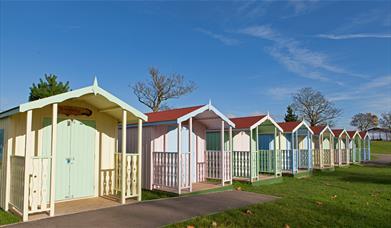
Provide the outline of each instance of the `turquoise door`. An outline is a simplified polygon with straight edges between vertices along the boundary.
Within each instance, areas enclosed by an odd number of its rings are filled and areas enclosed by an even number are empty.
[[[94,167],[95,161],[94,157],[95,147],[95,121],[75,120],[67,119],[58,121],[57,147],[56,160],[56,193],[55,200],[63,200],[75,198],[89,197],[94,195]],[[42,155],[50,155],[51,126],[51,119],[44,119],[43,148]]]

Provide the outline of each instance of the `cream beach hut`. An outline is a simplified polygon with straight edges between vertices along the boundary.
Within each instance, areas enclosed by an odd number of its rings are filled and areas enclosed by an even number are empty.
[[[313,163],[314,169],[318,169],[333,168],[334,166],[334,134],[330,127],[327,125],[321,125],[319,126],[312,126],[311,128],[314,133],[313,138]]]
[[[282,171],[285,173],[289,173],[295,175],[299,173],[308,172],[312,170],[312,138],[313,132],[308,124],[304,121],[295,121],[293,122],[282,122],[277,124],[283,129],[280,140],[282,159]]]
[[[100,87],[95,78],[94,85],[23,104],[0,114],[0,130],[1,134],[0,143],[2,150],[0,159],[1,163],[0,172],[0,207],[7,211],[12,210],[21,215],[25,222],[33,214],[45,212],[51,216],[56,215],[56,206],[58,202],[65,202],[81,199],[108,196],[112,197],[122,203],[128,198],[141,199],[141,141],[137,144],[137,148],[133,154],[125,154],[126,147],[118,148],[117,144],[119,123],[126,126],[127,122],[136,122],[138,126],[137,134],[141,136],[142,122],[148,120],[145,115]],[[126,130],[121,133],[126,137]],[[67,208],[68,211],[72,212],[72,208]]]
[[[281,167],[281,156],[279,147],[279,136],[283,131],[281,127],[268,115],[257,115],[259,116],[254,116],[231,118],[231,122],[235,123],[235,128],[233,131],[233,149],[232,153],[233,169],[233,178],[237,180],[243,180],[252,182],[257,181],[261,181],[272,178],[280,177],[282,172]]]
[[[179,194],[208,189],[232,183],[232,177],[231,166],[232,162],[231,157],[230,143],[232,138],[232,129],[236,125],[211,104],[155,112],[146,114],[149,120],[144,124],[143,135],[143,188],[151,190],[159,190],[173,192]],[[128,152],[136,148],[136,125],[130,124],[127,129],[128,133],[127,146]],[[207,182],[207,179],[219,180],[218,185]],[[229,133],[226,137],[225,134],[226,129]]]
[[[350,152],[350,163],[357,163],[362,161],[361,157],[362,139],[360,134],[358,130],[354,131],[347,131],[348,134],[350,138],[349,144]]]
[[[332,129],[333,132],[335,137],[334,140],[334,147],[335,151],[334,156],[334,161],[335,165],[341,166],[344,165],[349,165],[350,156],[349,147],[349,139],[350,139],[349,135],[345,129]]]
[[[367,131],[363,131],[359,133],[361,137],[362,141],[362,145],[361,156],[362,161],[369,161],[371,157],[371,151],[370,146],[371,142],[370,137]]]

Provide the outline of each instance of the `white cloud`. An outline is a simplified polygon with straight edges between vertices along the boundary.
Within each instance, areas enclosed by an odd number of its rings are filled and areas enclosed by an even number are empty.
[[[331,94],[329,99],[332,101],[340,101],[355,100],[359,100],[368,98],[368,92],[375,92],[376,96],[378,96],[378,94],[374,91],[377,91],[377,89],[384,89],[385,87],[385,90],[378,90],[380,91],[384,91],[386,92],[381,92],[381,97],[390,97],[391,100],[391,75],[386,75],[388,76],[379,77],[375,78],[360,85],[355,87],[353,90],[344,91],[333,94]],[[384,93],[387,93],[388,90],[388,95]]]
[[[294,87],[270,87],[272,88],[268,89],[267,94],[272,98],[276,100],[283,100],[289,98],[293,93],[299,89],[300,88]]]
[[[248,27],[238,31],[239,33],[263,39],[272,41],[273,45],[266,49],[273,58],[283,65],[290,71],[302,77],[325,81],[331,81],[326,75],[330,75],[341,74],[356,77],[364,77],[363,75],[352,73],[334,64],[331,64],[327,55],[323,53],[313,51],[305,47],[299,42],[293,39],[287,38],[274,30],[268,25],[263,25],[259,26]]]
[[[391,34],[375,34],[359,33],[357,34],[344,34],[340,35],[332,34],[320,34],[315,36],[317,37],[326,39],[339,40],[349,39],[368,38],[376,38],[380,39],[387,38],[391,38]]]
[[[239,44],[239,41],[235,39],[219,34],[214,33],[210,31],[200,28],[196,28],[198,29],[194,29],[197,31],[207,35],[217,40],[226,45],[230,46]]]
[[[315,8],[318,2],[318,0],[288,0],[289,3],[291,7],[293,7],[294,10],[296,15],[309,12]]]

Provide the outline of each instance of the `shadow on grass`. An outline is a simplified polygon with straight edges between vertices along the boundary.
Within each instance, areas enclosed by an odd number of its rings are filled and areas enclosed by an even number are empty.
[[[345,172],[345,176],[341,176],[340,180],[348,181],[350,182],[354,182],[369,183],[376,184],[391,185],[391,173],[389,174],[379,174],[363,173]]]

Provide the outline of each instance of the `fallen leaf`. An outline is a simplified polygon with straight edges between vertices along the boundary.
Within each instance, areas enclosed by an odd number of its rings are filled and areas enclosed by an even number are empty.
[[[188,225],[187,228],[196,228],[192,225]]]
[[[319,206],[323,205],[323,202],[317,201],[316,200],[316,204]]]
[[[284,228],[290,228],[289,224],[284,224]]]
[[[253,215],[253,212],[251,210],[247,209],[245,212],[247,213],[245,214],[252,215]]]
[[[335,195],[330,198],[333,199],[333,200],[337,198],[337,195]]]
[[[242,188],[241,187],[237,187],[236,190],[238,191],[242,191]]]
[[[212,224],[213,227],[217,227],[217,222],[213,221]]]

